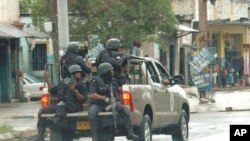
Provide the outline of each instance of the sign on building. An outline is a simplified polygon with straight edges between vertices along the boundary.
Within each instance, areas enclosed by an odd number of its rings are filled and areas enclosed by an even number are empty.
[[[215,55],[211,52],[211,48],[202,48],[202,49],[196,56],[189,58],[192,60],[189,60],[189,63],[191,66],[196,72],[196,73],[200,73],[206,66],[214,60],[215,60]]]

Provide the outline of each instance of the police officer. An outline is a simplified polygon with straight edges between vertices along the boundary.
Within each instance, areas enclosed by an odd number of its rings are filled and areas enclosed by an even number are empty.
[[[115,109],[121,116],[123,122],[124,120],[124,125],[126,128],[128,132],[127,138],[130,139],[134,140],[138,140],[139,138],[138,136],[134,134],[132,124],[130,118],[130,113],[129,109],[120,103],[120,100],[118,94],[118,87],[116,82],[115,84],[113,78],[114,74],[112,64],[108,63],[103,63],[99,65],[98,70],[98,75],[91,81],[90,86],[90,91],[89,95],[90,103],[90,107],[88,113],[89,118],[91,127],[92,137],[92,141],[97,141],[97,117],[98,113],[106,109],[110,103],[110,96],[111,98],[110,91],[110,87],[112,87],[116,100],[116,104]]]
[[[85,73],[90,74],[91,71],[90,66],[91,64],[89,62],[85,62],[82,56],[78,55],[79,51],[79,43],[77,42],[70,42],[68,45],[66,53],[62,56],[60,61],[61,69],[61,76],[63,79],[70,76],[69,72],[68,71],[69,66],[72,65],[76,64],[80,66],[81,68]]]
[[[79,112],[82,108],[82,103],[87,100],[88,92],[88,90],[85,82],[83,78],[82,74],[84,75],[80,66],[78,65],[72,65],[69,67],[69,71],[72,76],[70,77],[65,78],[62,83],[60,83],[56,86],[52,86],[51,82],[49,81],[48,76],[45,72],[44,77],[44,78],[48,85],[49,90],[51,94],[56,94],[60,93],[61,99],[65,104],[65,111],[69,113]],[[51,104],[44,108],[41,108],[38,114],[38,122],[37,124],[38,134],[36,138],[32,141],[44,141],[44,136],[45,130],[48,125],[48,123],[45,119],[41,117],[41,114],[46,113],[56,113],[58,109],[57,105],[55,104]]]
[[[127,57],[124,55],[119,56],[117,50],[118,52],[118,49],[121,45],[120,40],[119,40],[115,38],[112,38],[108,40],[106,44],[106,48],[102,51],[100,53],[97,57],[96,60],[96,64],[97,68],[101,63],[105,63],[105,62],[109,63],[113,66],[114,70],[114,77],[115,77],[117,81],[120,86],[126,82],[126,78],[124,78],[121,74],[121,69],[124,64],[126,64],[127,60]],[[117,57],[118,56],[120,57]]]

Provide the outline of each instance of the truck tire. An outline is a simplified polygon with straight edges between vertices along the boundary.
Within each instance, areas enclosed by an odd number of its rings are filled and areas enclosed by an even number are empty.
[[[187,141],[188,139],[188,118],[185,110],[182,110],[181,116],[179,120],[179,122],[177,126],[176,131],[173,135],[172,133],[172,140],[175,141]]]
[[[150,117],[146,114],[146,116],[145,114],[143,118],[142,118],[140,130],[140,141],[152,141],[152,130]]]

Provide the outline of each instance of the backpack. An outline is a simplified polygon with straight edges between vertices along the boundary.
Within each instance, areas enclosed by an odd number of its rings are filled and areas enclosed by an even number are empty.
[[[98,70],[98,67],[101,63],[102,56],[107,52],[103,51],[105,50],[101,51],[97,57],[96,56],[95,64]]]
[[[62,79],[67,78],[65,77],[69,77],[71,76],[69,72],[68,67],[73,64],[74,64],[76,56],[76,55],[69,54],[65,54],[61,59],[60,66],[61,66],[60,71],[61,69],[61,75]]]

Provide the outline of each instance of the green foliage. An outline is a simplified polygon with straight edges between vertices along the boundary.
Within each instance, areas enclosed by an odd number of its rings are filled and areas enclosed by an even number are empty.
[[[42,29],[43,29],[43,23],[46,21],[48,21],[48,7],[47,0],[19,0],[20,13],[31,14],[32,20],[34,25],[39,28]]]
[[[25,14],[29,13],[29,9],[31,8],[31,1],[33,0],[19,0],[19,5],[20,13],[22,14],[26,13]]]
[[[145,40],[149,40],[148,36],[154,34],[163,33],[169,35],[174,34],[175,30],[176,19],[173,13],[171,8],[171,4],[169,0],[138,0],[140,1],[129,0],[74,0],[70,5],[69,11],[73,13],[74,17],[73,15],[70,25],[71,29],[71,34],[77,34],[75,35],[86,34],[81,36],[86,39],[88,34],[96,34],[104,41],[111,37],[115,37],[120,39],[126,43],[130,43],[136,40],[141,41]]]
[[[7,125],[0,125],[0,134],[11,132],[13,132],[13,128],[11,126]]]
[[[170,35],[175,33],[177,21],[172,11],[171,6],[171,1],[169,0],[104,0],[68,0],[69,5],[68,6],[70,15],[69,18],[69,24],[70,38],[76,40],[83,40],[87,41],[89,36],[94,34],[99,36],[102,42],[106,41],[108,38],[113,37],[121,39],[122,43],[126,45],[130,44],[134,41],[138,41],[153,40],[155,41],[159,40],[154,38],[158,36],[152,36],[154,37],[149,39],[150,35],[159,34]],[[47,0],[35,0],[32,6],[32,15],[35,25],[39,25],[42,22],[48,20],[44,17],[47,17]]]
[[[32,10],[31,14],[33,22],[33,24],[41,29],[43,29],[43,23],[47,21],[48,21],[48,7],[47,0],[34,0],[32,6]]]

